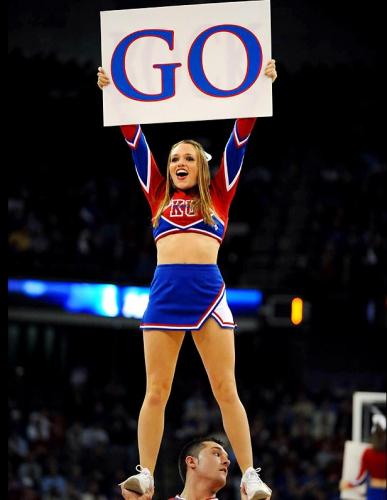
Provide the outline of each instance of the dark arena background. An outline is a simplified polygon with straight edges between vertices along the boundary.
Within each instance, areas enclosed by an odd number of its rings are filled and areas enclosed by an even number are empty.
[[[231,208],[229,231],[220,251],[219,265],[229,289],[258,291],[256,302],[236,313],[236,371],[239,391],[249,417],[256,466],[261,466],[264,479],[273,489],[272,500],[338,500],[345,441],[352,437],[352,398],[355,391],[385,392],[385,372],[382,354],[387,324],[387,188],[384,67],[381,45],[385,28],[373,6],[345,1],[336,2],[272,0],[272,53],[277,62],[278,78],[273,87],[274,117],[259,119],[249,143],[238,192]],[[117,484],[131,474],[138,461],[136,442],[137,419],[145,389],[145,375],[142,340],[135,313],[123,314],[128,287],[149,287],[156,261],[148,208],[137,181],[130,154],[117,127],[103,128],[101,92],[95,84],[100,58],[99,11],[205,2],[173,2],[106,0],[14,0],[9,2],[9,41],[7,83],[12,112],[9,117],[8,262],[9,339],[8,374],[8,498],[14,500],[110,500],[122,498]],[[176,464],[180,446],[193,436],[207,434],[224,437],[220,415],[190,335],[186,335],[166,413],[165,434],[155,474],[157,499],[165,499],[182,492]],[[201,141],[214,157],[212,164],[217,166],[233,122],[224,120],[177,124],[149,125],[143,127],[158,163],[165,166],[170,145],[187,136]],[[105,305],[97,313],[87,307],[70,310],[64,297],[70,284],[107,284],[107,297],[117,298],[118,310]],[[219,494],[220,500],[238,500],[240,474],[233,455],[229,483]],[[141,288],[133,288],[131,298],[141,303]]]

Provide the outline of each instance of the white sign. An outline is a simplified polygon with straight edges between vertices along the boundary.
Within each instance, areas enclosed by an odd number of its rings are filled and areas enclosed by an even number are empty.
[[[270,0],[253,1],[108,11],[101,12],[102,66],[112,82],[103,90],[104,126],[134,123],[153,123],[191,121],[272,115],[272,80],[264,75],[264,69],[271,56],[270,15]]]

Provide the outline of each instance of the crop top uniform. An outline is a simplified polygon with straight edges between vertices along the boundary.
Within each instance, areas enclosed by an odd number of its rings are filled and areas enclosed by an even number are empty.
[[[362,455],[361,460],[360,469],[356,479],[350,483],[350,487],[355,487],[367,481],[368,483],[366,500],[385,500],[386,496],[386,491],[385,486],[382,488],[372,486],[372,480],[374,479],[386,482],[386,451],[378,451],[371,447],[365,449]]]
[[[165,330],[199,330],[209,316],[213,317],[222,328],[234,328],[235,324],[227,302],[224,281],[217,266],[212,264],[163,264],[157,266],[151,286],[149,302],[140,327],[144,329]],[[161,215],[158,226],[152,229],[155,241],[172,234],[197,233],[213,238],[221,243],[226,233],[230,206],[235,194],[249,137],[257,118],[241,118],[236,120],[223,154],[220,166],[210,183],[209,190],[213,208],[212,214],[213,226],[204,221],[201,213],[191,208],[196,194],[178,189],[174,191],[170,202]],[[152,211],[152,219],[156,214],[158,208],[164,197],[166,186],[166,179],[161,173],[152,154],[140,125],[123,125],[121,130],[127,143],[131,149],[136,172],[142,189]]]

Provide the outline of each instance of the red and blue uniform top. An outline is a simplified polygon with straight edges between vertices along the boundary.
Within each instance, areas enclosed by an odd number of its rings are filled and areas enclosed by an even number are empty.
[[[225,236],[228,220],[229,209],[236,190],[249,137],[257,118],[241,118],[236,120],[233,130],[224,151],[219,169],[211,181],[209,189],[213,208],[212,218],[214,222],[213,226],[208,224],[204,221],[201,213],[193,210],[191,205],[194,200],[194,195],[181,190],[175,190],[169,204],[161,215],[158,226],[153,229],[154,238],[156,242],[161,238],[171,234],[187,232],[203,234],[215,238],[220,244]],[[121,129],[127,143],[131,149],[137,175],[154,217],[160,204],[164,197],[166,186],[166,179],[161,173],[154,159],[140,125],[124,125]]]
[[[351,486],[356,486],[362,484],[367,478],[378,479],[386,479],[386,451],[378,451],[372,448],[368,448],[364,450],[362,455],[360,469],[356,480],[351,482]]]

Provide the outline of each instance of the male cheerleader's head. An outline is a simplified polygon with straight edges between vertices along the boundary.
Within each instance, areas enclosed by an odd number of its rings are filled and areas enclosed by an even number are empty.
[[[194,192],[196,196],[192,206],[192,210],[198,210],[202,213],[204,221],[210,225],[215,225],[211,216],[212,206],[211,198],[209,189],[210,181],[210,172],[208,162],[211,157],[197,141],[187,139],[179,142],[172,146],[169,154],[168,161],[166,189],[163,201],[161,202],[153,221],[154,227],[157,227],[161,215],[163,211],[169,204],[174,192],[177,190],[188,192]]]
[[[227,452],[225,451],[223,443],[214,437],[196,438],[185,445],[179,455],[178,467],[180,476],[185,485],[185,489],[190,487],[190,483],[197,485],[201,483],[202,488],[207,488],[215,493],[225,486],[230,462]]]

